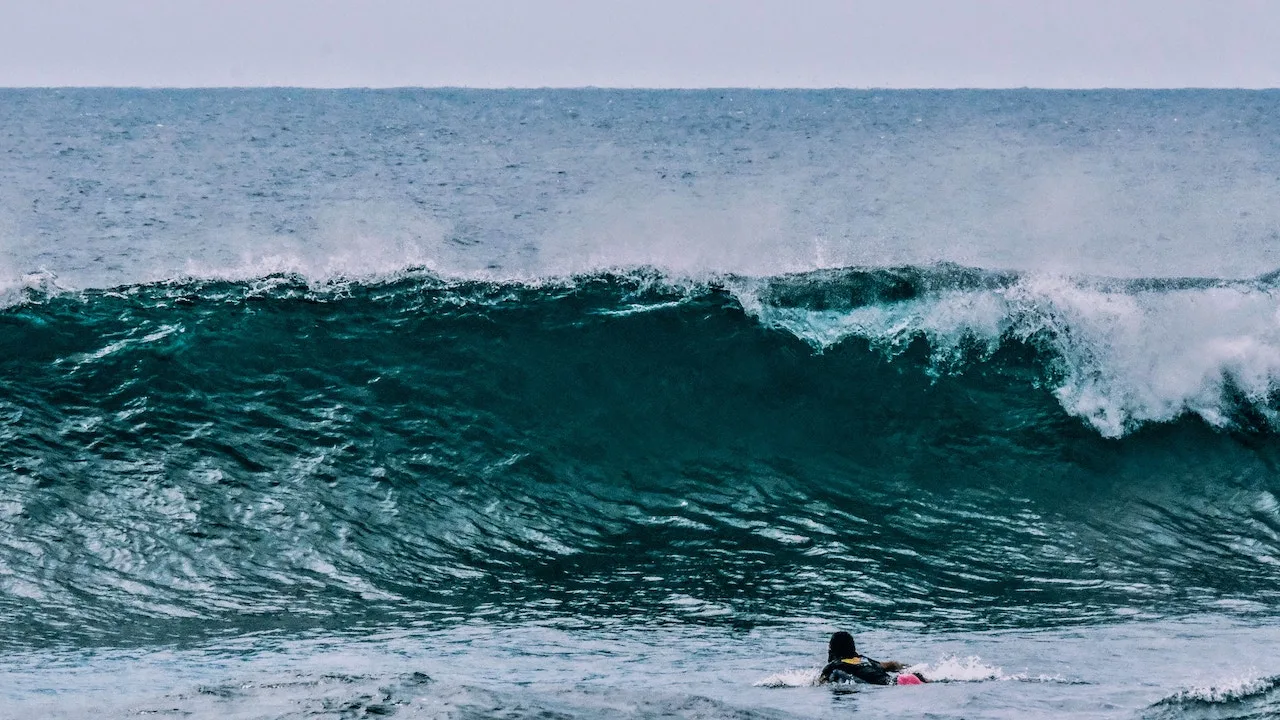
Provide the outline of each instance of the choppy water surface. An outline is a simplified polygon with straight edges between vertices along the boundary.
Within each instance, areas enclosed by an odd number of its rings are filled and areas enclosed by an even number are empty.
[[[1280,161],[1276,93],[383,91],[0,91],[0,641],[7,710],[15,716],[404,717],[822,717],[855,714],[949,717],[1266,717],[1276,713],[1280,423]],[[846,693],[811,686],[827,633],[851,628],[869,654],[917,662],[945,684]]]

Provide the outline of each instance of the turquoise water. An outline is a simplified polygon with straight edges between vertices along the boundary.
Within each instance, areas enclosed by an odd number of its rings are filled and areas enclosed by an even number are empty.
[[[855,714],[948,717],[1264,717],[1275,712],[1280,342],[1280,174],[1274,92],[54,91],[0,91],[0,594],[0,669],[11,716],[402,717],[822,717]],[[849,628],[869,655],[915,662],[943,684],[847,694],[810,686],[830,631]]]

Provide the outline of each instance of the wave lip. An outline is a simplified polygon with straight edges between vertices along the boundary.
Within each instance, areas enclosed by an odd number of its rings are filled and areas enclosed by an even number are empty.
[[[567,294],[602,304],[585,312],[615,316],[654,311],[724,292],[762,326],[791,334],[820,352],[857,339],[895,359],[920,342],[927,348],[931,376],[958,375],[990,363],[1004,348],[1028,348],[1039,356],[1041,366],[1030,381],[1048,388],[1064,410],[1107,438],[1119,438],[1146,425],[1172,422],[1189,414],[1214,427],[1272,431],[1280,425],[1280,270],[1254,279],[1069,277],[971,268],[948,264],[883,268],[841,268],[763,277],[725,275],[677,276],[651,268],[621,269],[604,273],[512,279],[490,273],[442,274],[432,266],[392,264],[387,271],[376,256],[369,262],[370,274],[352,275],[326,267],[317,274],[287,264],[285,273],[259,262],[224,272],[201,271],[185,278],[100,292],[147,296],[147,287],[164,287],[190,301],[228,294],[263,298],[306,297],[336,299],[351,293],[406,299],[421,290],[433,294],[436,303],[527,303],[532,310]],[[6,292],[9,304],[70,292],[50,274],[32,274]]]
[[[190,302],[213,296],[338,298],[351,293],[407,298],[418,287],[451,304],[524,302],[536,305],[566,294],[589,297],[601,288],[609,297],[595,296],[595,302],[618,303],[588,312],[616,316],[649,312],[724,291],[762,326],[792,334],[821,353],[849,340],[864,341],[893,359],[920,341],[928,348],[930,375],[962,374],[989,361],[1006,346],[1024,346],[1039,354],[1043,365],[1035,382],[1049,388],[1064,410],[1108,438],[1118,438],[1143,427],[1193,415],[1214,427],[1273,431],[1280,423],[1280,270],[1255,279],[1070,277],[973,268],[949,264],[879,268],[836,268],[762,277],[727,275],[675,276],[653,268],[634,268],[574,275],[514,278],[487,270],[460,274],[443,272],[430,263],[407,264],[395,253],[395,263],[374,254],[354,270],[347,265],[264,257],[225,271],[193,269],[181,278],[87,293],[88,298],[117,293],[146,297],[157,286]],[[31,273],[0,288],[0,297],[8,306],[69,293],[51,273]]]
[[[1276,409],[1280,378],[1280,292],[1268,275],[1250,282],[1187,278],[1119,280],[992,272],[944,265],[927,268],[841,271],[741,283],[737,294],[744,308],[764,324],[785,330],[822,351],[856,337],[895,357],[919,340],[928,345],[933,372],[955,374],[989,359],[1007,344],[1032,346],[1046,358],[1046,383],[1067,413],[1080,418],[1105,437],[1118,438],[1148,423],[1167,423],[1189,413],[1220,429],[1244,421],[1272,429],[1280,419]]]

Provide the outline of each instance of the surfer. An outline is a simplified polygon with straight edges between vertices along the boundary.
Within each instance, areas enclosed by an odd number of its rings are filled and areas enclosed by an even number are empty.
[[[920,684],[928,681],[918,673],[905,672],[903,663],[895,661],[881,662],[862,656],[858,653],[852,636],[848,632],[840,631],[833,634],[829,643],[828,663],[823,669],[819,677],[819,683],[841,682],[854,682],[878,685],[905,685]]]

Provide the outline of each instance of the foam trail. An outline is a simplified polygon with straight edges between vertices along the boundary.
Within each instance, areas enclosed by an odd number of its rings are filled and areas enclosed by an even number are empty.
[[[987,664],[980,656],[947,656],[934,663],[922,663],[908,667],[907,671],[920,673],[933,682],[975,682],[998,681],[1048,682],[1068,682],[1059,675],[1030,675],[1026,673],[1007,673],[1000,667]]]
[[[821,668],[808,668],[806,669],[791,669],[769,675],[753,683],[756,687],[779,688],[806,687],[817,685]]]

